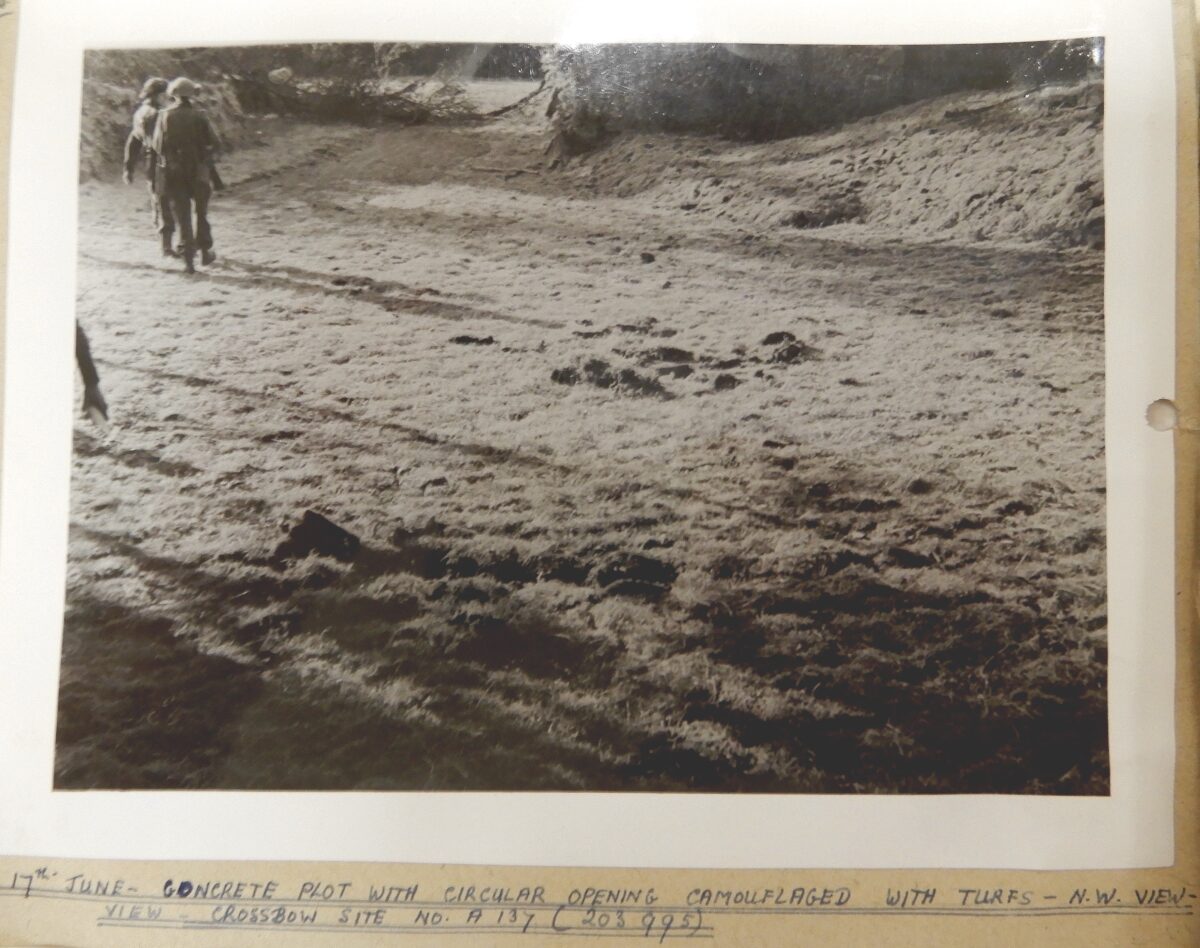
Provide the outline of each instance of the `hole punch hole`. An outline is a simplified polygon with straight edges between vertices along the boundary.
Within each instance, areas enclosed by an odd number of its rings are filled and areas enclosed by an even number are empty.
[[[1166,431],[1174,429],[1178,422],[1178,410],[1172,401],[1168,399],[1159,399],[1150,404],[1146,411],[1146,420],[1151,427],[1159,431]]]

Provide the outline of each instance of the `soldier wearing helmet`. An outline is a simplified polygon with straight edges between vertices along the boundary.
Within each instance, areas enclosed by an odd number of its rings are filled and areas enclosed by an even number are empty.
[[[211,230],[207,217],[208,205],[212,192],[212,163],[219,141],[207,116],[193,105],[191,100],[200,92],[197,84],[181,76],[171,82],[167,91],[173,102],[159,113],[152,143],[158,161],[155,182],[156,192],[168,202],[180,232],[186,272],[193,273],[196,250],[200,251],[202,264],[209,265],[215,260]]]
[[[167,104],[168,80],[156,77],[146,80],[139,96],[139,104],[132,119],[132,129],[126,141],[124,157],[124,179],[127,184],[132,184],[136,167],[141,163],[148,185],[153,222],[156,231],[160,236],[163,256],[175,256],[172,246],[172,238],[175,228],[173,216],[168,202],[161,198],[155,188],[157,157],[153,150],[152,143],[159,111]]]

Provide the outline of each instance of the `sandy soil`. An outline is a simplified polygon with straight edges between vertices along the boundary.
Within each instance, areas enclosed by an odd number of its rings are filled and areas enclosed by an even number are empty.
[[[138,190],[97,182],[81,187],[79,314],[91,337],[115,423],[107,433],[77,425],[56,781],[60,787],[473,788],[1102,793],[1108,788],[1105,679],[1102,252],[1066,247],[1101,210],[1097,87],[939,99],[820,136],[756,146],[664,135],[628,137],[559,171],[546,171],[528,115],[472,127],[320,127],[266,120],[262,146],[231,154],[212,216],[220,261],[191,280],[159,258]],[[273,557],[277,545],[311,508],[362,539],[354,559]]]

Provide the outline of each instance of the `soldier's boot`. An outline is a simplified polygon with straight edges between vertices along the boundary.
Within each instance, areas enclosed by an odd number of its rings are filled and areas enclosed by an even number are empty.
[[[164,258],[178,258],[179,254],[172,245],[172,239],[169,234],[163,236],[161,244],[161,253]]]
[[[210,249],[204,249],[201,253],[201,261],[203,265],[208,266],[215,262],[217,258],[215,252]]]
[[[185,274],[195,274],[196,272],[194,264],[194,253],[184,253],[185,269]]]

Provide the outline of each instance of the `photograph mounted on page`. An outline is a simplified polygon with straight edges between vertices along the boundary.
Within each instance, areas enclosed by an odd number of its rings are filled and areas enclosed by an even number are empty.
[[[1081,41],[929,46],[331,44],[91,51],[85,56],[80,144],[78,306],[107,425],[76,418],[55,776],[57,789],[543,790],[1108,795],[1102,42]]]

